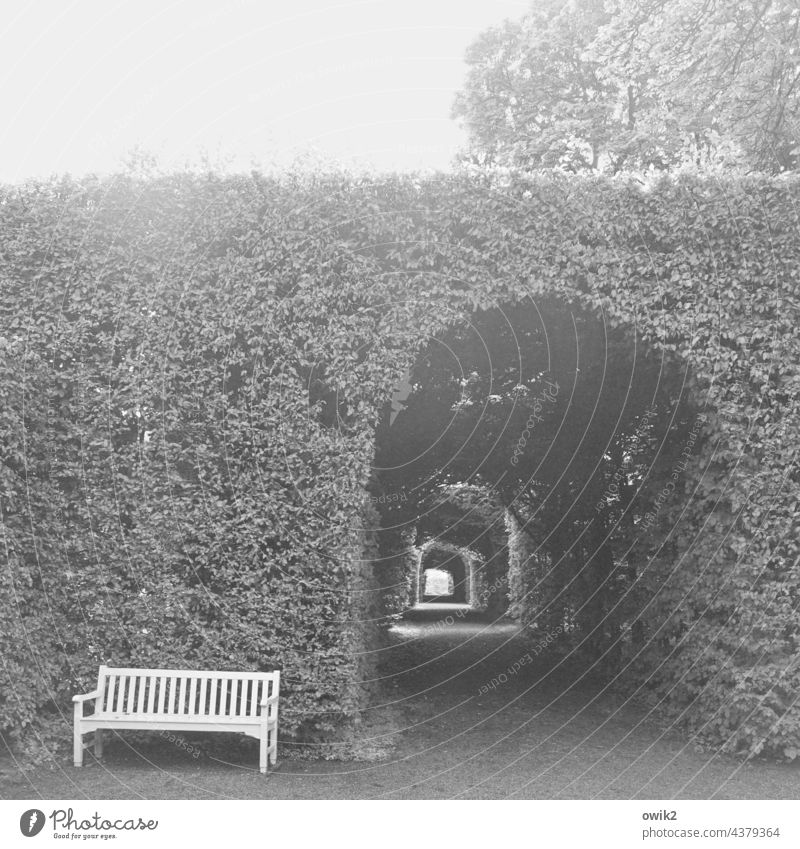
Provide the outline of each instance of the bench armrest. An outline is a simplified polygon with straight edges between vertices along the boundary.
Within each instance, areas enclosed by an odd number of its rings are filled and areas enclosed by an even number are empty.
[[[75,695],[72,699],[73,703],[78,703],[97,698],[101,695],[99,689],[97,689],[87,694],[79,695]]]
[[[276,721],[278,706],[279,694],[277,693],[267,698],[263,698],[260,703],[261,711],[261,721],[272,722]]]

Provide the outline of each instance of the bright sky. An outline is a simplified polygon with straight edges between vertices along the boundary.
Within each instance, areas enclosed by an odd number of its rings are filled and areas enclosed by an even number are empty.
[[[465,79],[464,51],[479,31],[525,12],[529,0],[290,0],[51,0],[3,0],[0,36],[0,181],[10,181],[68,171],[75,174],[113,171],[136,145],[155,155],[165,168],[197,162],[203,155],[234,170],[285,163],[302,154],[358,167],[404,170],[447,167],[464,137],[449,116],[453,97]]]

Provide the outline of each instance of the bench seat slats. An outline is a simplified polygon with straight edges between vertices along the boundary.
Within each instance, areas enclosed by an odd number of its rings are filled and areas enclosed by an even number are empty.
[[[95,720],[106,721],[139,721],[152,724],[156,721],[166,724],[185,722],[189,723],[214,721],[213,722],[237,724],[258,725],[261,721],[259,716],[247,717],[225,715],[209,716],[193,716],[177,714],[153,714],[123,713],[119,714],[107,713],[88,715],[83,719],[87,722]]]
[[[143,713],[145,695],[147,687],[148,676],[139,676],[138,681],[138,689],[137,713]]]
[[[242,733],[257,739],[261,736],[263,725],[258,722],[233,722],[221,721],[217,718],[197,718],[195,722],[184,718],[172,717],[172,721],[164,717],[160,718],[157,725],[145,720],[137,720],[128,716],[119,719],[87,717],[82,724],[82,733],[88,733],[97,729],[106,729],[152,731],[166,730],[171,731],[203,732],[213,731],[223,733]],[[274,724],[266,728],[271,737],[274,733],[275,728]]]
[[[253,716],[253,705],[255,701],[255,697],[258,687],[258,682],[253,681],[251,682],[247,682],[247,693],[245,702],[242,713],[242,716],[250,717]]]
[[[161,714],[165,713],[166,699],[167,685],[168,675],[160,675],[158,681],[158,708],[157,712]]]
[[[226,714],[226,706],[228,695],[228,680],[225,678],[220,678],[217,682],[217,698],[215,704],[210,706],[210,715],[218,716]]]
[[[189,688],[189,696],[187,714],[193,717],[196,713],[196,706],[197,686],[198,680],[196,676],[192,676]]]
[[[109,677],[106,695],[106,710],[113,711],[113,706],[116,687],[117,679],[117,675],[111,675]]]
[[[215,715],[218,713],[216,705],[217,703],[217,699],[218,679],[214,677],[211,681],[211,692],[207,709],[207,715]]]
[[[242,684],[245,683],[237,679],[233,681],[230,709],[230,716],[232,717],[240,715],[240,708]]]

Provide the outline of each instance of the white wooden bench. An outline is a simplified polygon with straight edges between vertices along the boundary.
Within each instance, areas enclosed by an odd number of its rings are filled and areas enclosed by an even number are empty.
[[[120,668],[100,666],[96,690],[90,693],[74,696],[74,765],[79,768],[83,761],[83,735],[93,731],[95,757],[102,757],[103,731],[107,729],[154,730],[243,733],[260,740],[260,773],[267,773],[267,761],[274,765],[277,758],[277,732],[280,671],[266,673]],[[94,712],[84,717],[84,702],[94,700]]]

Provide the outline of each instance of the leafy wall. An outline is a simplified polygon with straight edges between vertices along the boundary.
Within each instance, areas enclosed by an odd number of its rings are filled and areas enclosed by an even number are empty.
[[[416,585],[420,551],[415,547],[416,528],[399,528],[382,529],[379,533],[380,554],[373,565],[377,581],[382,589],[378,608],[387,617],[394,618],[409,608],[416,593]]]
[[[327,736],[364,703],[362,647],[375,638],[368,626],[376,596],[370,565],[376,547],[365,493],[377,423],[393,387],[429,336],[480,307],[548,294],[601,311],[608,322],[634,325],[668,356],[690,361],[708,448],[681,471],[682,498],[666,499],[659,512],[668,533],[642,572],[650,634],[631,660],[705,739],[753,752],[769,747],[791,751],[800,729],[798,649],[798,339],[798,183],[755,179],[723,183],[686,178],[650,186],[598,180],[481,176],[367,179],[338,176],[282,179],[177,175],[156,179],[68,180],[3,189],[0,200],[0,418],[3,577],[0,583],[0,688],[3,730],[17,740],[31,726],[46,739],[69,739],[68,697],[90,687],[98,663],[227,668],[283,668],[287,680],[283,730],[300,738]]]

